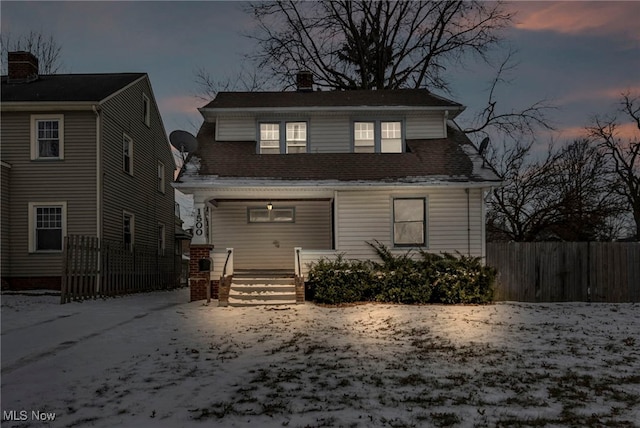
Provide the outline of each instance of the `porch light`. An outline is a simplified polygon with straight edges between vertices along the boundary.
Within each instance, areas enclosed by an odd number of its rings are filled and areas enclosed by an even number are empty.
[[[267,204],[267,208],[269,211],[272,210],[273,206],[271,202],[268,202]]]

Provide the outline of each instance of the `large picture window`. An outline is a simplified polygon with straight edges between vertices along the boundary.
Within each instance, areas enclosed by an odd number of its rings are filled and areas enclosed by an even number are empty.
[[[64,124],[63,115],[34,115],[32,118],[32,136],[31,159],[36,160],[63,159],[63,150],[64,142],[63,138],[64,132]]]
[[[424,198],[398,198],[393,200],[393,213],[394,217],[393,232],[394,246],[425,246],[426,242],[426,202]]]

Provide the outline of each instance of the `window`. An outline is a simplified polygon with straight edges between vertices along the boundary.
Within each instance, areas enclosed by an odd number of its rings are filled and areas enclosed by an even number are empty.
[[[260,154],[302,153],[307,153],[307,122],[266,122],[260,123],[259,130],[260,135],[259,144],[259,148]]]
[[[287,122],[286,125],[286,143],[287,153],[306,153],[307,131],[307,126],[306,122]]]
[[[371,153],[375,152],[374,127],[374,122],[355,122],[354,127],[354,152],[361,153]]]
[[[165,248],[165,228],[164,224],[159,223],[158,226],[158,254],[160,255],[164,255]]]
[[[123,171],[133,176],[133,141],[128,135],[124,134],[123,137],[123,146],[122,150],[123,156]]]
[[[143,93],[142,98],[143,96],[143,121],[146,126],[150,126],[150,101],[147,95]]]
[[[381,122],[381,147],[380,151],[383,153],[402,153],[402,147],[401,122]]]
[[[295,208],[274,208],[270,209],[264,208],[248,208],[248,223],[255,223],[274,222],[279,223],[291,223],[295,222]]]
[[[29,252],[58,252],[63,250],[63,239],[66,234],[66,202],[49,202],[37,203],[33,202],[29,204]]]
[[[135,219],[133,214],[125,211],[123,214],[123,243],[125,248],[131,250],[133,249],[134,241],[134,233]]]
[[[353,150],[357,153],[402,153],[403,149],[402,122],[398,121],[356,121],[353,128],[354,132],[353,136],[354,146]]]
[[[393,230],[393,240],[395,246],[425,246],[426,240],[426,235],[425,231],[426,227],[426,202],[424,198],[399,198],[393,200],[394,221]]]
[[[63,159],[64,133],[64,122],[63,115],[34,115],[30,117],[32,122],[31,131],[32,135],[31,160],[40,160]]]
[[[157,189],[162,193],[165,193],[165,169],[164,164],[160,161],[158,161],[158,169],[157,171],[158,185]]]
[[[260,154],[280,154],[280,140],[279,123],[260,123]]]

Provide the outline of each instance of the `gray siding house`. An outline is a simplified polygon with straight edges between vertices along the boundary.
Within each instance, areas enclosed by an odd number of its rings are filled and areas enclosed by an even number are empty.
[[[175,164],[148,76],[144,73],[38,75],[37,59],[28,52],[9,53],[8,74],[1,79],[1,113],[2,219],[2,287],[23,288],[59,288],[62,268],[62,242],[65,235],[86,235],[130,245],[147,246],[172,254],[174,250],[174,193],[171,185]]]
[[[212,280],[243,271],[288,270],[303,278],[307,275],[309,264],[321,258],[344,254],[346,258],[363,259],[376,257],[367,242],[380,241],[398,254],[417,248],[436,253],[447,252],[485,257],[485,214],[483,200],[486,191],[500,182],[474,146],[453,120],[465,107],[421,89],[363,91],[314,91],[307,85],[291,92],[220,92],[212,102],[199,109],[205,120],[197,136],[197,146],[174,185],[182,192],[194,195],[196,219],[191,254],[204,254],[193,249],[209,249],[213,261]],[[192,290],[192,299],[202,295]]]

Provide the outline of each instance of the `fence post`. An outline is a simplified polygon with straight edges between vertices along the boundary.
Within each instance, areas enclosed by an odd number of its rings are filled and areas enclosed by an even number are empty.
[[[68,236],[63,237],[63,252],[62,256],[63,262],[62,276],[61,287],[61,299],[60,303],[62,304],[66,303],[66,297],[68,292],[67,288],[68,266]]]

